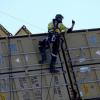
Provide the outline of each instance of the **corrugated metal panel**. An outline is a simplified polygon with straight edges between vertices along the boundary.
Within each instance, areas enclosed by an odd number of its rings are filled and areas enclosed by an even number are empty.
[[[67,86],[64,75],[64,72],[62,71],[61,64],[59,57],[58,58],[56,66],[57,68],[60,72],[57,74],[53,74],[49,73],[49,66],[50,60],[49,60],[43,65],[39,64],[38,61],[40,60],[40,56],[38,48],[38,41],[43,39],[44,37],[44,36],[42,37],[36,37],[12,38],[6,39],[8,38],[2,39],[0,41],[0,99],[3,100],[44,100],[70,100],[69,97],[67,89]],[[48,56],[50,56],[50,52],[48,49]]]
[[[49,73],[50,54],[50,50],[47,51],[48,56],[49,56],[47,61],[44,65],[38,64],[39,59],[40,61],[40,56],[38,48],[38,41],[46,37],[43,35],[40,36],[35,36],[33,37],[29,36],[21,37],[17,37],[6,39],[8,38],[2,39],[0,41],[0,88],[1,86],[0,94],[1,100],[52,100],[70,100],[66,86],[70,87],[68,73],[62,71],[61,64],[59,57],[57,61],[56,68],[60,70],[60,73],[53,75]],[[80,93],[83,99],[88,99],[95,98],[99,97],[100,93],[100,76],[99,65],[100,53],[99,48],[100,50],[99,43],[100,39],[99,38],[99,31],[95,31],[91,32],[88,32],[74,33],[66,35],[67,45],[68,43],[68,48],[71,58],[72,63],[74,67],[74,71]],[[66,70],[66,67],[62,53],[63,52],[60,52],[61,56],[61,59],[64,66],[64,70]],[[8,73],[11,69],[13,73]],[[65,78],[67,79],[67,85],[65,79]],[[68,70],[71,72],[72,74],[72,70]],[[94,63],[96,64],[91,64]],[[65,77],[64,76],[65,73]]]
[[[12,91],[10,91],[9,90],[9,77],[8,73],[7,75],[0,75],[0,87],[1,95],[5,97],[5,99],[0,99],[3,100],[10,100],[9,98],[10,98],[9,93],[10,92],[12,93],[12,98],[11,100],[29,100],[33,100],[34,97],[34,100],[68,100],[67,90],[66,88],[66,84],[65,84],[62,72],[58,74],[52,75],[46,71],[42,71],[42,75],[41,76],[41,71],[32,71],[27,73],[23,72],[24,73],[13,74],[12,81],[12,87],[13,87]]]
[[[78,33],[68,34],[66,37],[67,42],[69,49],[70,54],[74,65],[77,64],[83,64],[94,63],[92,62],[96,63],[99,62],[100,56],[100,49],[99,51],[100,47],[100,32],[84,32],[82,33]]]
[[[86,31],[88,32],[80,32],[68,34],[66,34],[66,39],[72,63],[72,64],[74,67],[74,69],[75,75],[80,92],[81,95],[83,99],[89,99],[96,98],[100,98],[100,67],[99,69],[100,65],[100,31],[88,31],[90,32]]]

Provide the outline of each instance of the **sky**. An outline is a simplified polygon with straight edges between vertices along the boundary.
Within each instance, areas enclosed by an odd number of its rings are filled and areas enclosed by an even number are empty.
[[[70,27],[71,25],[72,19],[75,20],[75,25],[74,30],[87,29],[96,28],[100,28],[100,12],[99,14],[100,6],[100,0],[0,0],[0,24],[2,24],[7,30],[13,34],[14,34],[24,25],[34,34],[40,33],[44,33],[47,32],[47,27],[49,22],[51,22],[53,18],[54,18],[56,14],[61,14],[65,17],[64,18],[63,22],[66,27]]]

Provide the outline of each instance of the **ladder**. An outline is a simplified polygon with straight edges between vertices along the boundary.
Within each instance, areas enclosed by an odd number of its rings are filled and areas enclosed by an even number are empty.
[[[62,46],[61,47],[62,53],[63,55],[66,68],[68,77],[69,78],[70,86],[69,88],[71,89],[70,94],[74,95],[73,96],[73,99],[71,100],[82,100],[80,94],[78,87],[78,86],[75,75],[73,68],[73,67],[70,55],[68,48],[67,42],[65,36],[64,32],[62,35],[62,36],[64,40],[64,42]]]

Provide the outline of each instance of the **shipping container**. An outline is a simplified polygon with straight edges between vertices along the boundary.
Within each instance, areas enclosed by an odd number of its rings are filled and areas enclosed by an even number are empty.
[[[88,30],[82,30],[74,31],[71,33],[67,33],[63,35],[62,36],[64,40],[63,42],[63,46],[60,46],[56,64],[56,69],[59,70],[59,73],[51,74],[49,71],[50,62],[51,56],[51,50],[49,49],[46,51],[47,55],[47,61],[43,64],[39,64],[41,57],[38,46],[39,41],[40,41],[47,37],[47,34],[26,35],[22,36],[17,36],[1,37],[0,40],[0,100],[72,100],[74,93],[77,93],[76,98],[81,97],[78,100],[90,100],[99,100],[100,98],[100,65],[100,35],[100,29],[92,29]]]
[[[76,79],[80,93],[80,94],[82,97],[82,98],[87,100],[90,99],[96,100],[100,100],[100,29],[91,29],[87,30],[84,30],[74,31],[71,33],[65,35],[66,39],[66,42],[68,47],[66,49],[65,47],[65,52],[69,51],[70,56],[73,69],[73,70],[75,74]]]
[[[65,67],[61,66],[64,61],[63,57],[62,56],[60,51],[59,54],[59,55],[57,59],[56,68],[57,69],[59,70],[59,73],[53,74],[52,75],[49,71],[50,60],[51,54],[50,50],[47,50],[47,61],[43,64],[39,64],[39,61],[41,58],[38,47],[38,42],[46,37],[46,35],[28,35],[24,36],[16,36],[4,38],[0,38],[0,100],[71,100],[71,96],[70,96],[68,88],[70,88],[70,84],[67,77]]]

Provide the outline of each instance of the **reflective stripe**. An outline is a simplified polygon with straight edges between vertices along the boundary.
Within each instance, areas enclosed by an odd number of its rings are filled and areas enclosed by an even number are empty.
[[[55,31],[58,33],[65,32],[68,30],[62,23],[59,23],[58,26]],[[48,24],[48,32],[49,30],[53,32],[54,32],[54,27],[53,22],[52,22]]]
[[[51,40],[53,43],[56,39],[55,35],[53,35]]]
[[[52,53],[51,55],[55,57],[56,57],[58,56]]]

